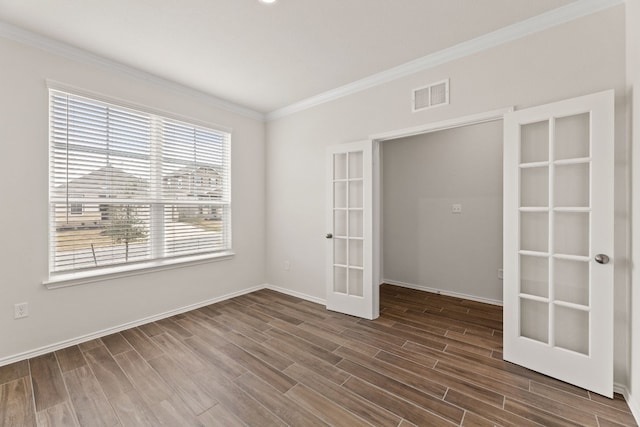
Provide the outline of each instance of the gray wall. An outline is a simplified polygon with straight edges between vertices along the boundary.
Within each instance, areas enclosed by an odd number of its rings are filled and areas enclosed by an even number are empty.
[[[326,146],[365,139],[372,135],[399,130],[511,106],[524,108],[609,89],[616,90],[615,261],[615,381],[626,384],[628,380],[629,335],[628,286],[629,251],[628,246],[628,169],[629,155],[626,136],[625,75],[625,5],[619,5],[550,29],[404,77],[268,123],[267,130],[267,196],[266,227],[268,244],[266,253],[267,279],[270,284],[317,298],[325,298],[326,227],[325,218]],[[450,77],[451,85],[451,105],[412,114],[410,107],[411,89]],[[291,260],[289,271],[282,268],[285,260]]]
[[[198,97],[191,97],[124,73],[0,39],[0,58],[7,67],[0,67],[0,141],[3,145],[0,167],[4,179],[0,181],[3,209],[0,233],[5,244],[0,245],[1,274],[0,283],[0,359],[96,332],[201,301],[233,293],[265,282],[315,298],[325,298],[325,150],[328,145],[360,140],[377,133],[393,131],[513,105],[522,108],[612,88],[616,90],[615,297],[615,381],[628,385],[629,295],[634,301],[633,387],[637,409],[640,390],[640,315],[639,291],[631,293],[628,283],[629,190],[626,100],[628,84],[638,86],[639,0],[626,0],[629,12],[625,34],[625,6],[621,5],[576,20],[268,123],[266,127],[267,151],[264,123],[215,108]],[[166,111],[233,128],[233,238],[237,255],[233,260],[49,291],[41,283],[47,276],[47,109],[46,78]],[[445,78],[451,78],[451,106],[411,114],[410,89]],[[29,301],[31,314],[27,319],[13,320],[13,303]],[[637,96],[634,113],[634,147],[640,146]],[[635,209],[635,243],[639,242],[640,209]],[[285,260],[292,262],[289,271],[282,268]],[[640,169],[640,156],[636,156],[636,170]],[[640,184],[636,175],[635,193]]]
[[[3,242],[0,247],[0,361],[30,351],[81,337],[131,322],[263,284],[265,272],[264,255],[265,234],[264,227],[264,123],[216,108],[202,99],[108,68],[70,59],[0,37],[0,118],[0,142],[2,146],[0,192],[2,199],[0,234]],[[235,259],[102,281],[95,283],[47,291],[42,282],[48,278],[48,94],[45,79],[50,79],[86,90],[202,121],[233,128],[232,153],[233,246],[236,254]],[[29,301],[30,317],[13,320],[13,304]]]
[[[627,34],[627,87],[629,98],[629,126],[633,158],[633,180],[632,184],[633,216],[632,228],[633,234],[633,260],[631,264],[633,280],[630,294],[632,320],[631,325],[631,354],[630,361],[631,377],[630,386],[631,398],[629,403],[634,411],[636,418],[640,420],[640,24],[640,0],[627,0],[626,30]]]
[[[495,121],[382,142],[383,258],[383,276],[386,282],[399,282],[493,302],[502,302],[502,283],[497,274],[502,265],[502,150],[503,144],[502,121]],[[462,204],[462,214],[452,214],[452,204]]]

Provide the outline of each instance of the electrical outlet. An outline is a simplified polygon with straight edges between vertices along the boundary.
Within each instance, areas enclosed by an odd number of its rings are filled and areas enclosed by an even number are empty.
[[[460,204],[452,204],[451,208],[451,212],[455,214],[459,214],[462,213],[462,205]]]
[[[284,269],[285,271],[289,271],[291,267],[290,261],[286,260],[285,262],[284,260]]]
[[[19,303],[14,305],[14,319],[17,319],[27,317],[29,314],[28,307],[28,303],[26,302],[22,302],[24,303]]]
[[[499,269],[498,270],[498,279],[503,280],[503,269],[501,268]]]

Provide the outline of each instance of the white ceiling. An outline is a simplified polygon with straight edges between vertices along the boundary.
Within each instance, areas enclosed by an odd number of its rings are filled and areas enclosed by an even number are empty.
[[[261,112],[266,113],[383,71],[567,4],[574,0],[280,0],[274,5],[265,5],[253,0],[0,0],[0,20],[204,92]]]

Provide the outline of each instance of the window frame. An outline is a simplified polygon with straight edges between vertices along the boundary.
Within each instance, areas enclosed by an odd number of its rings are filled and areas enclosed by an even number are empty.
[[[68,202],[69,214],[71,216],[80,216],[84,215],[84,202],[74,201],[69,203]],[[83,195],[73,195],[73,198],[76,199],[84,197]]]
[[[54,147],[54,140],[51,132],[52,114],[51,105],[48,116],[50,130],[48,145],[50,175],[48,179],[49,195],[48,208],[49,224],[48,230],[49,244],[49,260],[48,277],[43,283],[49,288],[54,288],[98,281],[118,277],[141,274],[147,271],[160,270],[229,259],[236,255],[233,251],[232,228],[231,167],[232,129],[217,125],[151,108],[119,99],[92,92],[84,91],[47,80],[49,103],[53,99],[54,93],[62,94],[100,104],[106,104],[146,115],[153,116],[154,126],[165,123],[174,123],[222,135],[224,153],[222,170],[217,170],[228,180],[224,190],[224,200],[215,200],[211,206],[206,208],[210,210],[222,210],[227,213],[221,219],[222,229],[221,234],[223,243],[222,248],[212,248],[208,251],[168,256],[164,254],[166,242],[165,238],[164,219],[160,220],[158,226],[157,219],[149,222],[149,258],[142,261],[132,261],[120,262],[116,264],[90,268],[76,268],[56,271],[55,266],[56,251],[55,246],[55,218],[52,170],[51,158]],[[154,189],[149,198],[150,202],[149,209],[154,210],[164,218],[166,207],[177,206],[172,200],[163,196],[166,189],[150,184]],[[151,135],[151,151],[166,143],[166,136]],[[83,214],[85,206],[78,201],[68,199],[66,208],[70,215],[81,217],[80,213],[72,214],[71,209],[77,205],[82,205]],[[163,158],[153,160],[152,169],[163,167]],[[202,209],[202,202],[193,200],[195,203],[184,205]],[[158,256],[158,242],[161,237],[162,250],[162,256]],[[102,203],[97,208],[101,213]]]

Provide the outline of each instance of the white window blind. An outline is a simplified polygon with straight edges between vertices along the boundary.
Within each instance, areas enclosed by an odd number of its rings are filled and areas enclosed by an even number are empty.
[[[219,131],[55,90],[50,90],[50,268],[51,274],[106,267],[165,258],[227,251],[231,248],[230,159],[230,133]]]

